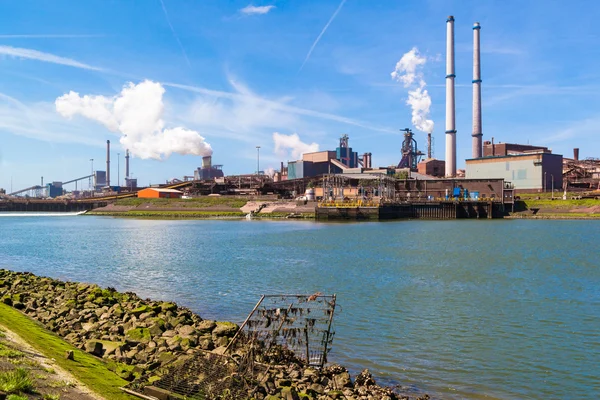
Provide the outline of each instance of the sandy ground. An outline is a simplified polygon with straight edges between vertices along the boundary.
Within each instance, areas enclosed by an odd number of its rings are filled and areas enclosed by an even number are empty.
[[[0,370],[12,369],[18,367],[24,368],[28,369],[35,378],[35,388],[38,394],[28,394],[29,399],[41,399],[44,394],[58,394],[62,400],[104,400],[104,398],[93,392],[74,378],[71,374],[57,365],[54,359],[50,359],[40,353],[23,340],[17,335],[6,327],[0,325],[0,330],[6,337],[0,338],[0,342],[6,346],[25,353],[25,356],[18,359],[6,359],[0,358]],[[17,361],[17,365],[13,364]]]

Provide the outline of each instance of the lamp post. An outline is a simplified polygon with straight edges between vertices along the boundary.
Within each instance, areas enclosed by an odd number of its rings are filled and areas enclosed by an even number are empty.
[[[547,191],[547,172],[544,172],[544,186],[543,184],[544,193],[548,192]]]
[[[260,173],[260,147],[262,146],[256,146],[257,152],[257,175],[261,174]]]
[[[551,187],[552,192],[551,197],[553,200],[554,186],[554,178],[552,173],[551,176],[551,180],[552,178]]]

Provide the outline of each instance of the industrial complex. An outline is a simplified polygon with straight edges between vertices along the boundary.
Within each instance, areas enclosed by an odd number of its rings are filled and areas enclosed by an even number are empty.
[[[432,134],[428,132],[425,148],[421,150],[411,129],[402,129],[403,136],[397,164],[385,166],[372,166],[372,153],[355,151],[350,145],[350,136],[341,134],[336,149],[302,154],[301,159],[281,163],[279,170],[267,175],[260,171],[244,175],[225,175],[222,165],[212,164],[212,156],[203,157],[200,165],[193,173],[160,185],[140,189],[130,173],[130,153],[126,148],[124,183],[111,181],[110,141],[106,140],[106,170],[93,170],[93,159],[90,173],[79,178],[54,182],[32,186],[9,193],[1,192],[0,208],[8,210],[60,211],[68,209],[83,210],[105,205],[116,199],[127,197],[154,198],[184,198],[211,195],[255,196],[269,195],[284,199],[315,201],[316,216],[325,218],[373,216],[380,218],[490,218],[499,216],[514,204],[515,194],[600,189],[600,159],[579,160],[579,149],[574,149],[572,158],[566,158],[546,147],[483,140],[482,117],[480,45],[481,26],[476,22],[473,27],[473,84],[472,155],[465,162],[465,170],[457,170],[456,148],[458,139],[466,136],[457,134],[455,116],[455,81],[454,18],[450,15],[446,21],[446,91],[445,160],[434,159],[432,149]],[[89,190],[78,190],[77,185],[82,186],[87,180]],[[66,184],[74,184],[74,189],[66,191]]]

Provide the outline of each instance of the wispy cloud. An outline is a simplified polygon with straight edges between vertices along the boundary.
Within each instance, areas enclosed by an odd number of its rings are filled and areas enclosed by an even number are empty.
[[[11,38],[20,39],[59,39],[64,38],[68,39],[73,38],[73,39],[82,38],[101,38],[107,36],[103,34],[0,34],[0,39],[13,39]]]
[[[0,131],[10,134],[26,137],[51,143],[74,143],[102,147],[103,143],[101,136],[88,126],[85,126],[78,123],[69,123],[63,120],[54,110],[53,104],[47,103],[35,103],[27,105],[17,99],[5,94],[0,93]]]
[[[41,52],[36,50],[0,45],[0,55],[4,55],[19,58],[29,59],[63,65],[78,68],[97,71],[101,71],[104,69],[96,67],[71,59],[54,55],[53,54]]]
[[[166,19],[175,39],[176,39],[177,43],[178,43],[183,55],[189,67],[191,68],[191,63],[183,46],[171,22],[166,8],[163,0],[160,0],[161,5]]]
[[[308,52],[303,63],[302,64],[299,70],[300,72],[309,59],[314,49],[332,22],[345,4],[346,0],[342,0],[339,5],[316,39],[313,43]]]
[[[397,133],[397,131],[389,128],[373,125],[365,122],[334,114],[321,112],[294,106],[284,102],[271,100],[260,97],[249,92],[247,93],[218,91],[194,86],[185,85],[174,83],[163,83],[163,85],[193,92],[217,99],[225,99],[245,104],[249,104],[256,108],[257,111],[264,110],[269,110],[292,115],[298,115],[337,122],[349,125],[356,126],[370,130],[388,133]]]
[[[564,128],[557,132],[545,138],[545,142],[549,144],[558,143],[569,141],[575,137],[580,138],[577,140],[582,140],[583,137],[588,137],[595,136],[600,129],[600,117],[592,117],[583,120],[570,122],[568,127]]]
[[[248,15],[262,15],[266,14],[270,11],[276,7],[274,5],[262,6],[254,6],[250,4],[250,5],[240,9],[239,11],[241,14]]]

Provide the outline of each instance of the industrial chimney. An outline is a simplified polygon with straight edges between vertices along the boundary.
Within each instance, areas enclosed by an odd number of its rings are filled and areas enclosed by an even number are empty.
[[[427,135],[427,159],[431,159],[432,157],[432,135],[433,134],[429,133]]]
[[[446,60],[446,132],[446,152],[445,175],[448,177],[454,177],[456,174],[456,139],[455,116],[455,95],[454,42],[454,16],[449,16],[447,20],[447,46],[446,51],[447,55]]]
[[[579,160],[579,148],[574,148],[573,151],[574,156],[574,160],[577,161]]]
[[[127,148],[126,150],[126,154],[125,158],[126,162],[125,169],[125,176],[127,180],[129,177],[129,158],[130,158],[129,154],[129,150]]]
[[[473,110],[473,114],[472,149],[472,158],[482,158],[482,125],[481,102],[481,84],[480,51],[480,25],[477,21],[473,27]]]
[[[109,186],[110,186],[110,140],[107,140],[107,146],[106,165],[106,185]]]
[[[202,159],[202,169],[211,169],[212,165],[212,157],[210,156],[204,156]]]

